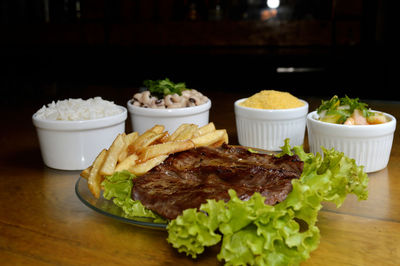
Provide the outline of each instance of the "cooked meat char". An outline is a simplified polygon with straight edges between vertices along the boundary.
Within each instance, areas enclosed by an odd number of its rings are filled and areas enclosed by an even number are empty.
[[[284,200],[292,188],[291,180],[300,177],[303,169],[303,162],[296,156],[285,155],[279,158],[271,155],[250,152],[244,147],[224,145],[218,148],[202,147],[193,149],[171,155],[161,164],[142,176],[133,180],[132,198],[139,201],[149,209],[168,219],[174,219],[186,209],[191,208],[197,208],[208,199],[212,199],[228,201],[230,198],[228,194],[228,189],[234,189],[240,199],[247,200],[256,192],[261,193],[266,199],[265,204],[273,205]]]

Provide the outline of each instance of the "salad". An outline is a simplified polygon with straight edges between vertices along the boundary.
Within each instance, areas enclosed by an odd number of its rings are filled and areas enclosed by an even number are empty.
[[[364,125],[379,124],[389,122],[384,114],[378,112],[374,112],[369,109],[367,104],[360,102],[358,98],[351,99],[347,96],[340,98],[335,95],[331,99],[326,101],[322,101],[321,105],[318,107],[317,112],[321,121],[331,123],[349,125]]]
[[[187,209],[175,219],[170,221],[165,220],[143,206],[139,201],[134,201],[131,197],[132,179],[136,177],[127,171],[117,172],[103,180],[104,192],[104,198],[111,200],[117,205],[121,207],[128,216],[142,216],[154,218],[154,222],[167,223],[167,242],[179,251],[193,258],[204,252],[206,247],[221,244],[220,252],[217,256],[218,260],[223,261],[228,265],[297,265],[306,260],[310,257],[310,253],[318,247],[320,236],[319,230],[316,224],[319,211],[322,207],[321,203],[325,201],[334,202],[339,208],[349,193],[355,194],[359,200],[365,200],[368,196],[367,188],[369,179],[362,166],[357,166],[354,160],[347,157],[342,153],[334,150],[323,149],[323,155],[319,154],[306,153],[301,146],[291,147],[287,138],[279,156],[297,154],[304,163],[304,167],[301,177],[292,181],[292,190],[285,200],[273,206],[264,204],[264,199],[259,193],[255,193],[249,201],[243,201],[238,198],[234,190],[229,190],[230,202],[210,200],[200,206],[200,210],[194,209]]]

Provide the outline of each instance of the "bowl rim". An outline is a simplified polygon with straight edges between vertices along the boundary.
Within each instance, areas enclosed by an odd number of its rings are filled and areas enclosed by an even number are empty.
[[[305,118],[308,112],[309,105],[307,101],[300,99],[305,105],[298,107],[294,108],[282,109],[262,109],[239,106],[239,102],[240,103],[248,98],[241,98],[243,99],[236,100],[234,104],[234,108],[235,116],[247,119],[254,120],[270,121],[274,120],[287,120],[298,119],[300,118],[305,120]]]
[[[265,109],[246,107],[238,104],[244,101],[249,98],[242,98],[237,100],[234,103],[235,107],[250,111],[257,112],[270,113],[274,112],[275,113],[286,113],[296,111],[298,111],[302,109],[308,109],[308,102],[302,99],[299,99],[300,101],[304,103],[304,105],[299,107],[292,108],[278,109]]]
[[[178,108],[162,109],[150,108],[146,108],[135,106],[131,103],[132,99],[131,99],[127,101],[127,104],[128,110],[130,114],[139,115],[159,117],[169,117],[185,115],[189,115],[201,113],[210,110],[212,103],[210,99],[208,99],[208,101],[203,104],[197,106],[189,107]]]
[[[106,116],[106,117],[87,120],[49,120],[38,118],[36,112],[32,116],[32,122],[36,128],[52,130],[59,131],[72,131],[87,130],[107,127],[115,125],[125,121],[127,118],[127,110],[124,106],[117,105],[122,111],[121,113],[110,116]]]
[[[373,110],[369,110],[373,112],[381,113],[387,117],[391,120],[385,123],[378,124],[364,125],[350,125],[338,124],[321,121],[315,118],[315,115],[317,115],[317,111],[313,111],[308,114],[307,117],[309,119],[312,121],[316,122],[316,123],[334,127],[350,128],[354,128],[355,126],[358,128],[363,128],[380,127],[389,125],[397,123],[396,122],[396,118],[392,115],[381,111]]]
[[[351,125],[337,124],[321,121],[316,119],[317,111],[310,112],[307,116],[308,123],[307,127],[310,128],[310,122],[316,127],[323,129],[329,130],[330,134],[334,134],[338,132],[348,133],[352,133],[356,137],[362,137],[362,136],[366,137],[371,136],[384,135],[389,134],[394,132],[396,128],[396,118],[392,115],[381,111],[371,110],[373,112],[378,112],[383,114],[391,120],[385,123],[380,124],[364,125]]]

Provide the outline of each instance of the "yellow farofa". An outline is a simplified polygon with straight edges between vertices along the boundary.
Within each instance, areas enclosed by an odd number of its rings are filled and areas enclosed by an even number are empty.
[[[260,109],[287,109],[300,107],[304,105],[304,103],[298,99],[298,98],[287,92],[283,92],[274,90],[264,90],[259,92],[248,98],[240,104],[241,106]]]

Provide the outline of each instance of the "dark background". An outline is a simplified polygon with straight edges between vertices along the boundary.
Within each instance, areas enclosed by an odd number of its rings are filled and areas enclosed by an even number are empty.
[[[399,30],[393,25],[395,9],[388,0],[281,0],[278,8],[274,10],[265,5],[267,1],[253,0],[214,1],[164,0],[0,0],[0,57],[2,68],[0,73],[1,105],[32,104],[38,107],[53,100],[69,98],[86,98],[100,95],[109,100],[124,101],[133,95],[145,79],[162,79],[167,77],[176,82],[186,82],[187,86],[204,92],[213,91],[244,93],[250,95],[263,89],[275,89],[288,91],[299,97],[314,96],[329,98],[334,95],[356,97],[367,99],[400,100],[396,93],[395,78],[398,68],[393,40]]]

